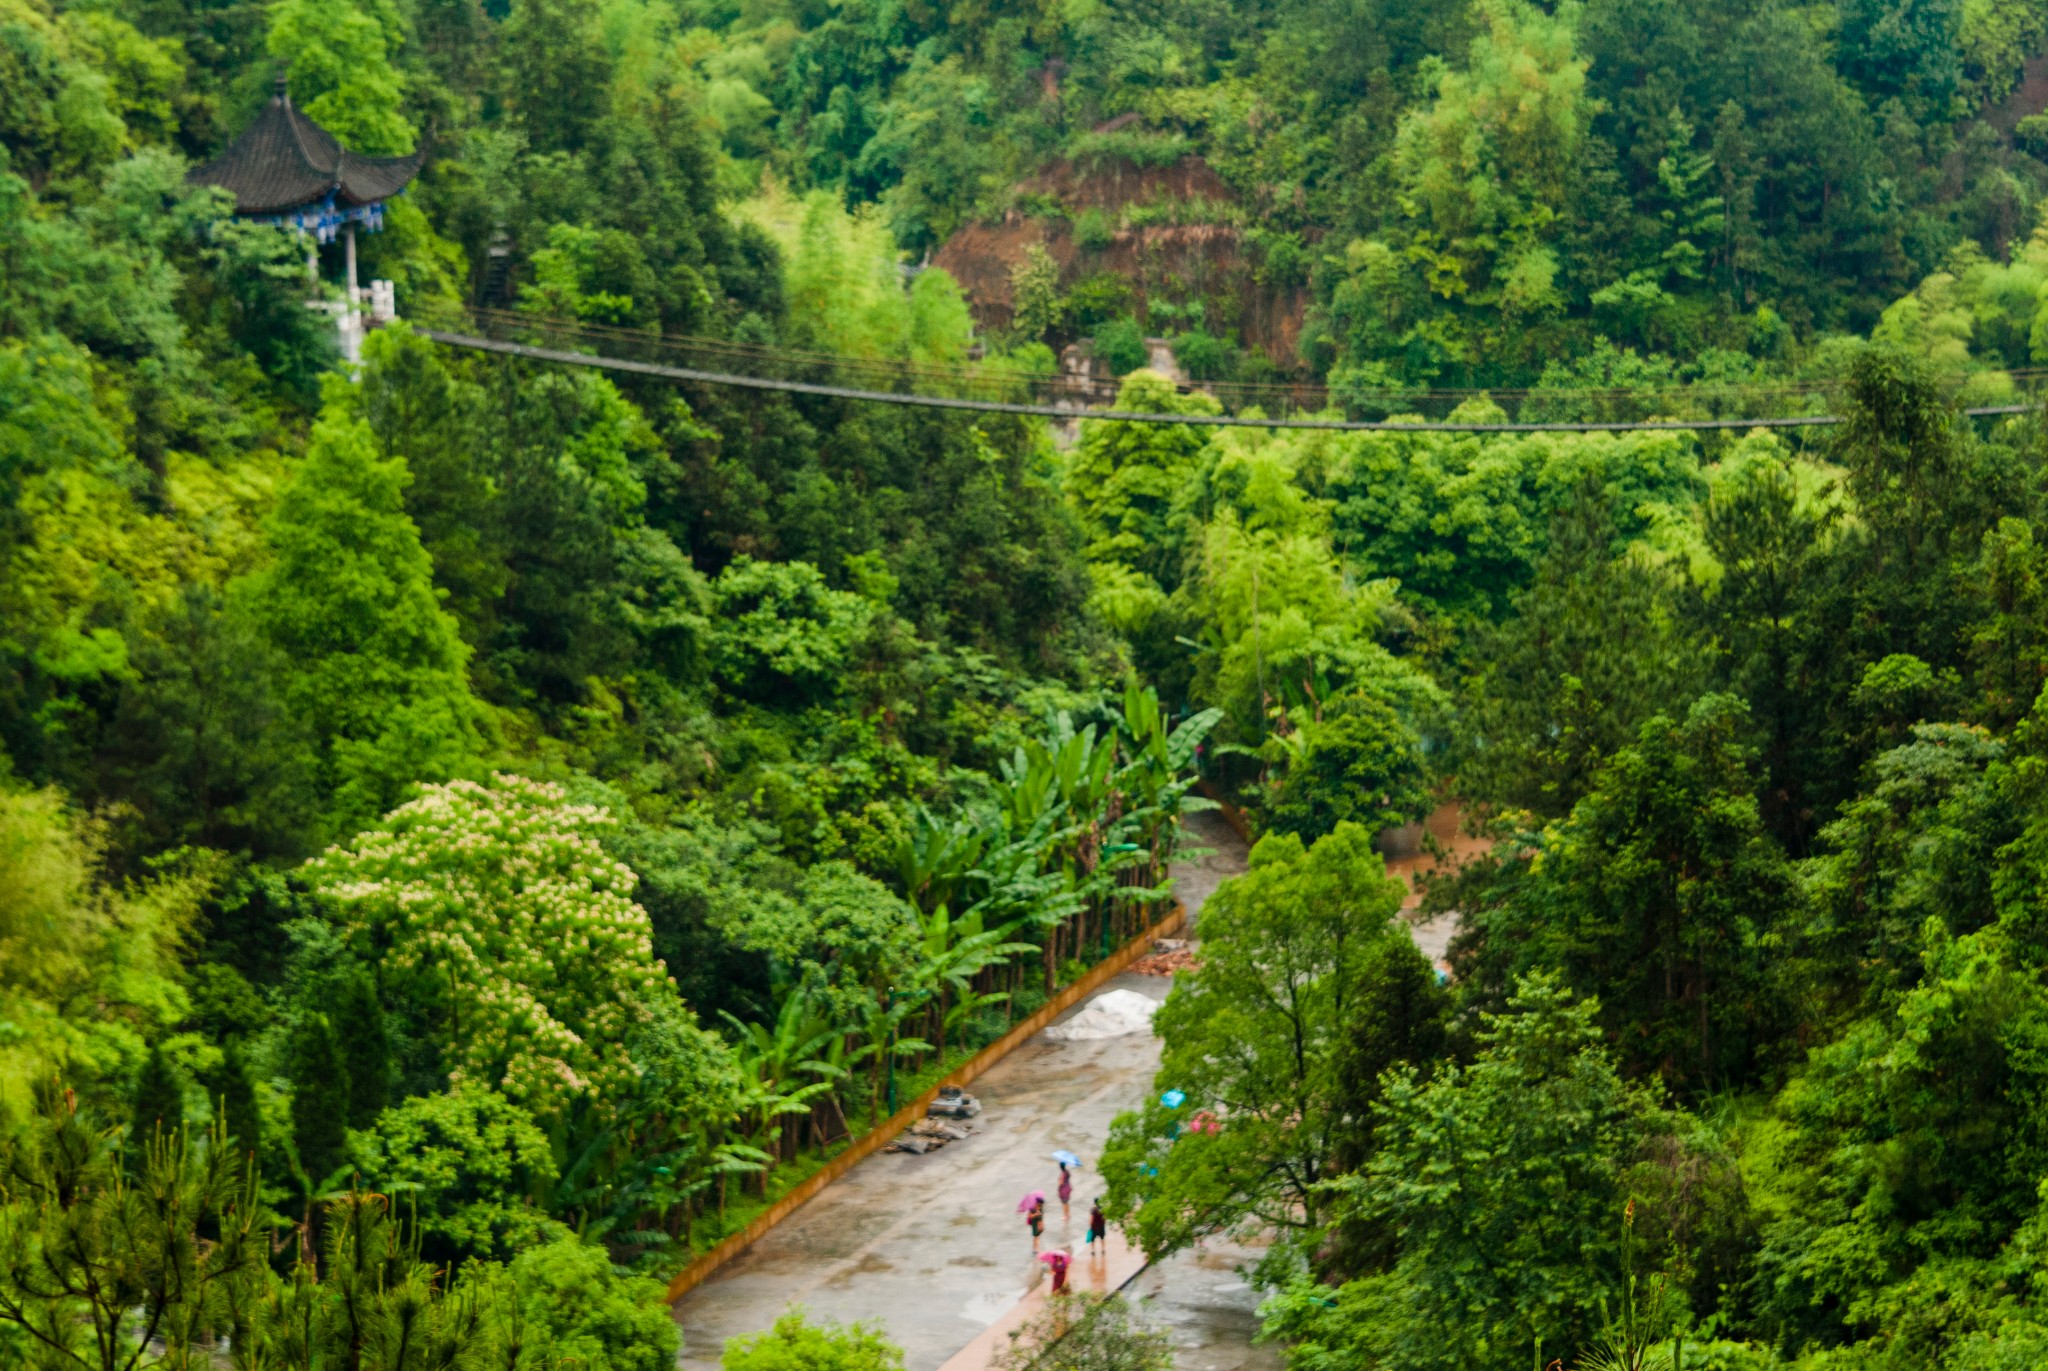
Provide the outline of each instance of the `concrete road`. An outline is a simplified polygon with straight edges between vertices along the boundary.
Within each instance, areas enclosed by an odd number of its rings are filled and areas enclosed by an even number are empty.
[[[1148,1092],[1160,1056],[1157,1039],[1142,1035],[1090,1042],[1056,1043],[1040,1038],[992,1068],[971,1087],[986,1107],[973,1137],[924,1156],[883,1152],[872,1156],[676,1304],[687,1367],[715,1368],[726,1338],[767,1328],[790,1304],[801,1304],[814,1317],[874,1323],[905,1351],[907,1371],[933,1371],[1017,1302],[1038,1275],[1027,1231],[1014,1206],[1026,1190],[1056,1188],[1055,1148],[1070,1149],[1092,1164],[1114,1118]],[[1244,867],[1244,846],[1217,816],[1205,813],[1191,820],[1190,845],[1214,850],[1175,866],[1179,895],[1193,914],[1221,880]],[[1046,1236],[1051,1244],[1080,1243],[1089,1201],[1101,1190],[1092,1168],[1078,1175],[1071,1226],[1062,1223],[1055,1199]],[[1163,999],[1168,978],[1125,975],[1109,984]],[[1223,1279],[1205,1271],[1201,1279],[1212,1285]]]
[[[882,1152],[866,1160],[678,1303],[687,1366],[715,1366],[726,1338],[767,1327],[790,1304],[801,1304],[814,1317],[874,1323],[905,1351],[907,1371],[933,1371],[1020,1298],[1039,1272],[1016,1201],[1029,1189],[1055,1190],[1058,1172],[1048,1153],[1068,1148],[1092,1164],[1114,1118],[1148,1090],[1160,1055],[1157,1039],[1144,1035],[1072,1044],[1035,1040],[990,1070],[971,1087],[986,1106],[972,1137],[924,1156]],[[1050,1244],[1080,1243],[1089,1201],[1101,1188],[1092,1169],[1078,1175],[1072,1222],[1065,1225],[1052,1198],[1046,1237]],[[1126,975],[1109,983],[1163,999],[1169,979]]]
[[[1261,1296],[1250,1284],[1247,1273],[1261,1255],[1258,1250],[1220,1241],[1172,1256],[1146,1269],[1126,1290],[1153,1323],[1167,1331],[1176,1352],[1176,1371],[1279,1371],[1284,1359],[1278,1345],[1254,1343],[1261,1326],[1256,1312]]]
[[[1216,811],[1203,811],[1189,816],[1185,821],[1183,851],[1205,855],[1190,856],[1173,864],[1176,893],[1198,925],[1201,907],[1222,881],[1245,870],[1248,852],[1245,844]]]

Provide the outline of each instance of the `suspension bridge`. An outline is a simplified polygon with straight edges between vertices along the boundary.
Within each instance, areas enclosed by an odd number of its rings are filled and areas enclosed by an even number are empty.
[[[675,382],[953,411],[1078,420],[1262,429],[1493,434],[1806,429],[1840,425],[1845,416],[1827,413],[1588,420],[1363,419],[1331,417],[1332,397],[1320,387],[1269,385],[1218,386],[1248,405],[1249,413],[1138,411],[1066,402],[1009,399],[936,392],[979,388],[1013,392],[1061,386],[1066,378],[999,368],[944,367],[760,347],[720,340],[666,336],[568,321],[494,317],[479,311],[480,332],[418,327],[414,331],[442,346],[553,364],[596,369]],[[1440,389],[1388,392],[1369,400],[1384,406],[1476,398],[1592,404],[1679,402],[1724,405],[1733,399],[1775,397],[1782,402],[1814,399],[1825,392],[1813,383],[1750,386],[1676,385],[1634,389],[1602,388],[1485,391]],[[755,372],[618,355],[618,352],[680,350],[757,366]],[[853,373],[913,387],[893,389],[771,374],[789,370]],[[1320,399],[1319,413],[1267,415],[1252,407],[1262,398],[1296,405]],[[1962,412],[1975,420],[2030,413],[2036,405],[2018,403],[1967,408]],[[576,346],[548,345],[499,335],[516,330]]]

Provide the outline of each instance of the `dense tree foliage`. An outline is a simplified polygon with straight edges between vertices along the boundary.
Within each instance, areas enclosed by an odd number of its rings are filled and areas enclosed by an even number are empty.
[[[1119,375],[1145,359],[1119,355],[1144,332],[1168,335],[1193,375],[1313,374],[1368,405],[1425,385],[1627,386],[1632,379],[1754,384],[1833,373],[1829,337],[1872,328],[1916,285],[1940,278],[1921,317],[1952,349],[2008,367],[2032,361],[2033,285],[2011,279],[2048,180],[2047,145],[2021,78],[2048,25],[2031,0],[1844,0],[1820,10],[1788,0],[1534,3],[1514,0],[1301,0],[1286,4],[907,9],[884,4],[636,7],[603,44],[553,31],[559,49],[584,52],[583,89],[666,78],[713,136],[700,154],[729,186],[821,190],[866,208],[914,255],[925,256],[971,225],[1030,225],[1005,263],[1005,316],[1019,339],[1088,339]],[[1249,263],[1136,259],[1189,226],[1232,243]],[[1294,292],[1301,331],[1271,329],[1241,286]],[[455,68],[423,53],[406,104],[424,112]],[[548,149],[515,84],[504,121],[527,135],[526,159]],[[1144,174],[1202,167],[1199,197]],[[514,232],[521,251],[546,247],[544,232]],[[510,159],[463,148],[460,161],[506,165]]]
[[[1398,908],[1401,887],[1386,878],[1365,830],[1347,822],[1309,848],[1293,835],[1268,836],[1253,850],[1249,873],[1225,885],[1203,911],[1203,967],[1178,987],[1159,1015],[1158,1030],[1171,1046],[1161,1069],[1185,1098],[1178,1104],[1154,1102],[1140,1115],[1126,1115],[1105,1152],[1103,1167],[1111,1186],[1108,1207],[1152,1251],[1172,1250],[1204,1232],[1250,1224],[1318,1226],[1337,1132],[1343,1125],[1341,1065],[1349,1032],[1376,1017],[1375,993],[1403,959],[1421,958],[1389,916]],[[1379,1023],[1380,1030],[1410,1031],[1406,1025]]]
[[[1217,772],[1268,835],[1204,914],[1204,961],[1162,1009],[1161,1098],[1119,1121],[1107,1165],[1119,1213],[1155,1253],[1225,1230],[1267,1232],[1268,1325],[1304,1369],[1652,1362],[1681,1346],[1688,1366],[2025,1366],[2044,1344],[2034,1285],[2040,1104],[2029,1058],[2037,996],[2040,689],[2032,583],[2044,452],[2035,418],[1975,423],[1958,414],[1965,379],[1881,334],[1846,359],[1841,430],[1799,451],[1771,437],[1349,435],[1267,441],[1299,455],[1230,496],[1243,441],[1220,436],[1189,457],[1159,537],[1178,544],[1181,580],[1153,600],[1186,642],[1174,681],[1225,710]],[[1394,896],[1325,929],[1317,965],[1297,955],[1322,897],[1273,883],[1338,851],[1369,885],[1381,860],[1361,840],[1418,812],[1397,795],[1417,768],[1493,847],[1430,881],[1423,912],[1456,912],[1458,932],[1434,979],[1402,936],[1379,936]],[[1256,518],[1295,529],[1356,595],[1389,576],[1351,644],[1323,611],[1293,659],[1266,616],[1325,594],[1303,577],[1261,576],[1258,620],[1233,620],[1204,550]],[[1258,706],[1234,706],[1220,634],[1260,623]],[[1112,622],[1148,570],[1106,558],[1097,594]],[[1145,661],[1145,620],[1127,617],[1130,651]],[[1342,998],[1347,1008],[1329,1021],[1298,1011]]]
[[[357,243],[364,275],[394,280],[407,318],[433,321],[468,303],[596,325],[830,350],[886,368],[963,365],[974,340],[964,297],[944,272],[905,277],[890,229],[832,195],[743,182],[711,113],[752,108],[744,79],[707,86],[677,10],[615,15],[588,3],[70,6],[23,0],[0,10],[0,1105],[9,1158],[0,1317],[11,1363],[69,1365],[99,1327],[95,1366],[231,1346],[249,1365],[357,1366],[389,1318],[474,1365],[668,1366],[674,1327],[623,1269],[669,1272],[780,1193],[784,1164],[872,1125],[902,1072],[923,1079],[986,1042],[1155,914],[1209,712],[1169,709],[1123,674],[1088,616],[1079,529],[1044,432],[1024,422],[673,389],[450,355],[395,323],[341,367],[328,313],[341,248],[248,220],[185,175],[239,132],[281,76],[298,106],[359,153],[428,152],[420,178]]]
[[[2036,0],[1363,0],[1007,7],[597,0],[0,0],[0,1354],[28,1366],[233,1357],[312,1369],[390,1340],[509,1365],[668,1366],[676,1337],[646,1281],[735,1230],[808,1164],[1149,923],[1199,771],[1260,830],[1252,868],[1210,905],[1200,962],[1163,1007],[1160,1092],[1117,1125],[1106,1166],[1117,1216],[1154,1253],[1227,1232],[1271,1235],[1269,1318],[1304,1369],[1646,1362],[1652,1344],[1716,1367],[2008,1367],[2045,1356],[2041,1110],[2048,438],[2022,397],[2048,350],[2048,112],[2035,108],[2048,14]],[[342,366],[329,313],[343,248],[245,219],[186,175],[244,127],[282,75],[296,103],[364,154],[426,149],[420,177],[356,247],[404,314]],[[703,353],[802,378],[1024,394],[1084,342],[1127,410],[1180,413],[1186,425],[975,414],[607,375],[440,349],[417,330],[470,312],[559,342]],[[1221,400],[1149,366],[1168,354],[1196,382],[1321,382],[1333,412],[1628,421],[1829,407],[1835,428],[1532,433],[1217,429]],[[1451,802],[1490,852],[1432,880],[1423,911],[1458,916],[1441,966],[1414,950],[1381,859]],[[728,1352],[734,1365],[899,1364],[871,1333],[789,1322]],[[1108,1341],[1145,1363],[1155,1342],[1121,1323]],[[1216,389],[1244,407],[1317,391]]]

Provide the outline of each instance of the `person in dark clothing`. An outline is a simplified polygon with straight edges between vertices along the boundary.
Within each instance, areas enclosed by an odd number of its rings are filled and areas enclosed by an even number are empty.
[[[1102,1209],[1100,1199],[1093,1202],[1089,1216],[1086,1240],[1091,1256],[1106,1256],[1106,1236],[1107,1230],[1106,1217]]]

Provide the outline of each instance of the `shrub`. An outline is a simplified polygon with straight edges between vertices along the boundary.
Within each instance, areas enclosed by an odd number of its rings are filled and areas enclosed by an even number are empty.
[[[524,1251],[510,1266],[527,1338],[536,1352],[531,1366],[577,1367],[581,1371],[673,1371],[679,1350],[680,1336],[664,1300],[664,1288],[655,1280],[619,1274],[603,1248],[569,1237]]]
[[[401,1212],[415,1209],[427,1256],[441,1263],[470,1258],[504,1258],[563,1231],[527,1200],[554,1182],[556,1169],[549,1141],[531,1117],[491,1088],[466,1083],[445,1094],[415,1098],[383,1112],[374,1129],[351,1135],[351,1148],[365,1184],[380,1192],[403,1196]]]
[[[1114,242],[1117,226],[1113,217],[1102,208],[1091,206],[1080,213],[1073,222],[1073,236],[1077,246],[1084,250],[1093,251],[1108,247]]]
[[[1011,270],[1013,326],[1022,338],[1034,341],[1059,324],[1066,310],[1059,293],[1059,268],[1045,247],[1037,242],[1028,246],[1024,256]]]
[[[1107,366],[1114,375],[1121,376],[1144,366],[1149,356],[1143,333],[1136,321],[1127,316],[1101,324],[1093,332],[1095,356]]]
[[[1129,313],[1132,305],[1133,293],[1129,282],[1114,273],[1099,273],[1079,280],[1067,293],[1065,304],[1066,314],[1075,328],[1085,331]]]
[[[848,1327],[829,1322],[811,1324],[800,1308],[791,1308],[768,1331],[727,1341],[722,1360],[723,1371],[903,1371],[902,1351],[885,1340],[874,1328],[858,1322]]]
[[[1226,380],[1234,369],[1235,349],[1226,341],[1200,329],[1178,335],[1173,342],[1173,353],[1178,363],[1190,378],[1203,381]]]

